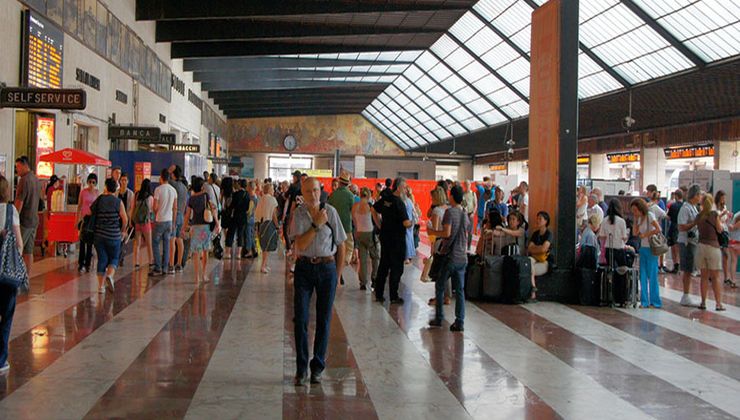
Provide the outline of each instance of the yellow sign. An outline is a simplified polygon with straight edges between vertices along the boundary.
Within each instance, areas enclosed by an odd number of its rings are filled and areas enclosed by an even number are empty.
[[[333,173],[331,169],[303,169],[305,170],[300,170],[305,173],[310,177],[317,177],[328,178],[333,176]]]

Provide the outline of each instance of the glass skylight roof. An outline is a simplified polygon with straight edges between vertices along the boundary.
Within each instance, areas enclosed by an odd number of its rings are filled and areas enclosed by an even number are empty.
[[[387,60],[411,60],[413,64],[394,64],[394,71],[385,71],[383,76],[373,74],[358,78],[391,78],[391,74],[402,73],[363,113],[403,148],[413,148],[528,116],[531,16],[535,8],[547,0],[481,0],[463,16],[427,51],[418,54],[392,53],[381,58]],[[707,63],[740,55],[740,3],[733,0],[589,0],[580,2],[579,98],[586,99],[696,67],[702,60]],[[380,60],[383,53],[362,53],[346,55],[360,59]],[[346,54],[318,54],[309,57],[343,58]],[[381,72],[376,66],[366,66],[376,73]],[[676,44],[674,37],[687,48]]]

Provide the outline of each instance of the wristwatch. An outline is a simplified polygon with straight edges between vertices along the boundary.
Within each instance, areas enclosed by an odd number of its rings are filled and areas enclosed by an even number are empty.
[[[317,226],[313,221],[311,224],[312,229],[316,232],[320,231],[319,230],[319,226]]]

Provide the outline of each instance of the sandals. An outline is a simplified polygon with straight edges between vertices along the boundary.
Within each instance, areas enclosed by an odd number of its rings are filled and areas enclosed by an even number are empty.
[[[700,304],[698,307],[699,310],[705,310],[707,309],[705,304]]]
[[[724,284],[728,286],[729,286],[734,289],[738,287],[736,282],[733,281],[729,279],[725,279]]]
[[[715,310],[718,312],[722,311],[726,311],[726,308],[723,306],[717,306]]]

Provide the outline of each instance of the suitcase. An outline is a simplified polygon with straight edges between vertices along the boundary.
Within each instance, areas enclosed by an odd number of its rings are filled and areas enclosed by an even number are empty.
[[[468,261],[465,274],[464,290],[466,299],[473,300],[481,299],[483,294],[483,266],[482,259],[480,256],[473,254],[468,254]]]
[[[531,262],[529,257],[519,256],[507,256],[503,257],[502,274],[504,280],[502,297],[504,303],[515,304],[525,303],[529,298],[531,294]]]
[[[581,305],[592,306],[600,306],[601,300],[601,295],[602,283],[604,276],[604,269],[577,268],[577,277],[579,281],[579,302]]]
[[[483,265],[482,269],[483,273],[482,280],[482,298],[490,300],[497,300],[501,298],[503,291],[503,265],[505,257],[490,255],[483,258]]]
[[[631,266],[634,264],[634,256],[626,252],[622,253],[610,252],[608,265],[607,265],[601,282],[600,303],[601,306],[607,306],[637,307],[638,301],[638,290],[639,276],[638,271]],[[610,234],[608,240],[610,245],[612,239]]]

